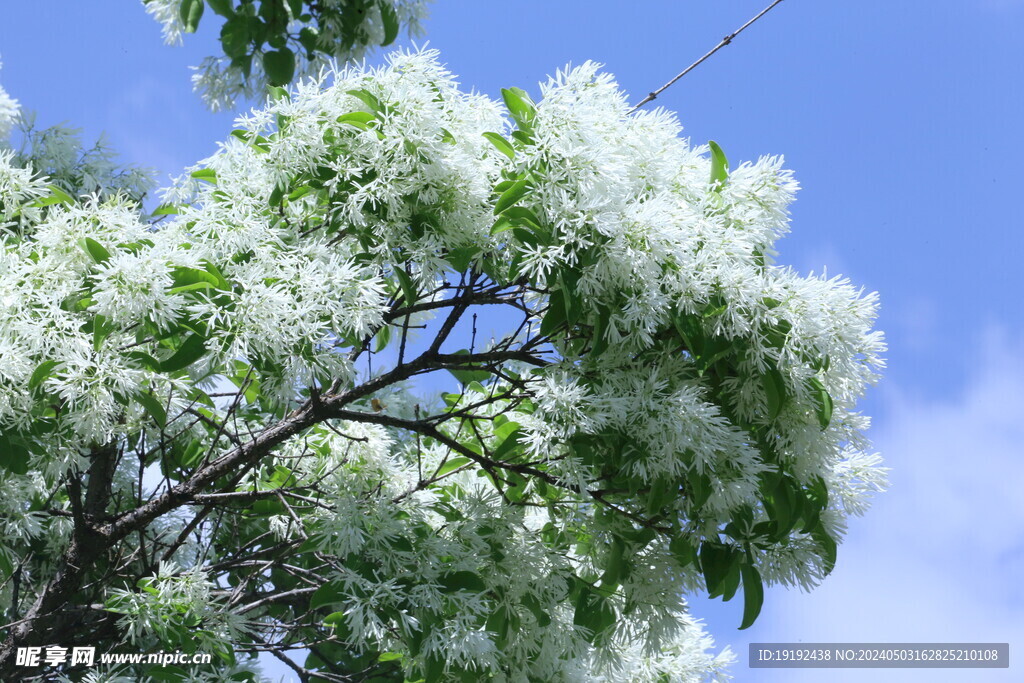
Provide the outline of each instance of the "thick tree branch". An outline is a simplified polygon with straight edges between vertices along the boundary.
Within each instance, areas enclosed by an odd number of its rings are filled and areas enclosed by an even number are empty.
[[[462,367],[468,364],[498,364],[514,360],[541,366],[546,364],[534,354],[520,349],[455,355],[438,353],[441,343],[470,304],[465,302],[455,306],[430,348],[412,361],[397,366],[388,372],[340,394],[321,396],[318,401],[310,401],[244,443],[237,444],[228,452],[200,467],[188,478],[140,506],[111,521],[98,523],[108,499],[116,449],[94,458],[89,485],[83,504],[79,508],[82,519],[90,529],[89,538],[76,533],[64,555],[63,563],[19,624],[12,628],[0,651],[0,673],[13,664],[13,654],[16,647],[45,641],[48,635],[68,620],[61,615],[68,599],[78,589],[90,568],[116,544],[161,516],[181,506],[198,502],[211,503],[210,499],[199,499],[208,487],[219,479],[248,467],[268,455],[278,446],[311,426],[344,414],[343,407],[389,386],[428,371]],[[447,439],[432,426],[425,433]],[[73,509],[77,506],[76,494],[71,496]],[[550,476],[533,470],[526,473],[542,476]]]

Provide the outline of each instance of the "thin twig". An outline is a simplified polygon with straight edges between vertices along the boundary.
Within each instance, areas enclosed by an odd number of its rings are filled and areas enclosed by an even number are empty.
[[[722,48],[730,44],[732,40],[776,6],[784,0],[775,0],[771,4],[732,33],[726,36],[712,49],[677,75],[672,79],[660,88],[651,92],[630,111],[631,114],[649,102],[653,101],[663,92]]]

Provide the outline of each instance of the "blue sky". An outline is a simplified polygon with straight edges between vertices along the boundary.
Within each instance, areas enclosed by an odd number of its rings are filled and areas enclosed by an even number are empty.
[[[892,469],[893,487],[862,520],[855,520],[834,574],[815,592],[771,590],[759,623],[739,633],[741,605],[693,600],[694,614],[704,617],[717,640],[737,650],[736,681],[1006,681],[1020,678],[1010,671],[754,671],[746,668],[746,645],[752,641],[1010,641],[1012,653],[1024,643],[1024,494],[1024,390],[1024,321],[1022,317],[1024,230],[1019,196],[1024,155],[1024,58],[1019,35],[1024,26],[1024,0],[864,0],[854,3],[788,0],[656,101],[677,112],[693,142],[718,141],[733,161],[782,153],[804,187],[793,209],[792,234],[779,243],[780,261],[806,271],[841,273],[882,296],[880,326],[889,337],[889,370],[863,407],[876,421],[871,435]],[[210,115],[191,91],[188,67],[215,50],[217,23],[209,12],[199,33],[179,49],[162,46],[159,26],[132,0],[4,2],[0,32],[1,84],[45,125],[64,122],[84,128],[86,140],[104,132],[125,161],[156,168],[161,183],[211,152],[231,128],[232,114]],[[667,80],[765,5],[767,0],[521,1],[513,3],[435,0],[425,36],[466,86],[492,95],[512,84],[536,91],[536,83],[567,63],[602,61],[635,101]]]

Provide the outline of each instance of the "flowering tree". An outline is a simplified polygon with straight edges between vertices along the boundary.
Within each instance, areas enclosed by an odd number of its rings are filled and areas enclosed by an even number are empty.
[[[542,86],[536,103],[523,89],[504,90],[502,103],[461,91],[432,51],[392,54],[382,69],[345,68],[301,83],[245,117],[215,155],[189,170],[150,218],[125,194],[71,196],[5,151],[0,163],[0,597],[7,609],[0,678],[10,678],[15,648],[58,642],[215,652],[220,664],[203,671],[122,669],[123,676],[256,680],[249,655],[269,651],[306,680],[562,680],[685,681],[721,677],[731,654],[711,652],[711,641],[687,612],[684,595],[698,591],[744,601],[743,629],[758,617],[765,584],[814,586],[831,570],[848,515],[861,513],[885,475],[861,434],[868,424],[854,406],[881,366],[882,336],[871,330],[877,302],[842,280],[803,276],[772,262],[797,185],[776,156],[731,167],[719,146],[689,147],[673,115],[661,110],[633,112],[613,80],[591,63],[558,74]]]

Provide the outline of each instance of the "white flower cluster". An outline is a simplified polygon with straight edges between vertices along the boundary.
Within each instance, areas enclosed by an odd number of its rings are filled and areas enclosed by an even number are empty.
[[[18,116],[20,109],[18,102],[7,93],[1,85],[0,88],[0,143],[4,142],[7,138]],[[2,62],[0,62],[0,68],[2,68]]]
[[[636,581],[649,585],[628,595],[638,605],[606,649],[590,646],[583,628],[575,624],[572,603],[566,599],[578,564],[541,542],[538,532],[548,519],[544,513],[506,505],[488,482],[468,469],[446,480],[444,490],[414,490],[420,471],[436,471],[453,457],[436,443],[417,453],[413,443],[396,444],[385,428],[338,421],[331,430],[320,428],[288,443],[270,465],[289,469],[295,488],[318,485],[330,507],[304,519],[303,530],[320,551],[341,560],[318,593],[327,596],[317,601],[337,611],[328,622],[341,624],[339,635],[352,650],[404,650],[410,635],[424,629],[427,633],[409,664],[437,658],[453,668],[483,676],[500,671],[514,680],[579,681],[728,681],[724,668],[735,659],[728,648],[717,654],[701,624],[688,616],[677,583],[667,578],[674,570],[661,563]]]
[[[161,24],[165,43],[169,45],[180,45],[182,41],[182,34],[184,27],[181,17],[181,10],[182,0],[143,0],[146,12]]]
[[[33,206],[36,201],[50,192],[42,178],[35,177],[32,169],[22,167],[14,162],[16,153],[11,150],[0,150],[0,230],[23,229],[37,222],[42,214],[41,207]]]
[[[559,348],[566,360],[547,372],[537,392],[538,412],[523,419],[532,452],[584,486],[592,475],[573,451],[552,447],[580,435],[627,434],[624,473],[648,484],[693,473],[708,474],[712,493],[700,511],[703,533],[729,522],[731,512],[755,500],[761,473],[782,469],[805,485],[823,478],[832,497],[821,519],[832,536],[842,535],[846,514],[863,512],[867,497],[886,485],[879,458],[864,455],[867,420],[854,406],[884,363],[882,334],[871,329],[877,312],[877,295],[865,295],[840,278],[804,277],[771,263],[774,241],[787,231],[788,207],[798,186],[776,156],[732,168],[725,180],[714,180],[707,147],[689,148],[673,115],[661,110],[629,114],[630,106],[609,76],[590,63],[558,74],[544,85],[528,126],[534,142],[520,150],[511,164],[521,174],[528,174],[533,186],[522,201],[553,236],[521,247],[521,271],[540,282],[573,272],[574,286],[557,285],[567,298],[574,287],[580,322],[590,325],[604,352],[579,358],[570,346]],[[792,579],[809,586],[823,572],[814,561],[788,564],[788,571],[771,572],[771,580]],[[769,462],[764,444],[751,437],[752,430],[764,434],[776,458]],[[721,357],[731,361],[727,370],[714,365]],[[679,354],[677,341],[681,338],[689,350]],[[814,542],[798,534],[795,544]]]
[[[151,648],[160,644],[173,644],[179,647],[230,659],[231,645],[249,629],[241,616],[223,608],[222,603],[214,594],[215,586],[203,571],[195,567],[184,570],[172,562],[161,562],[155,575],[139,580],[139,590],[114,589],[109,593],[106,610],[123,615],[118,622],[124,630],[124,640],[138,648]],[[229,680],[222,670],[214,680]]]
[[[44,182],[32,178],[31,170],[11,167],[9,154],[0,155],[0,204],[6,227],[0,269],[0,348],[11,350],[0,367],[0,426],[25,430],[39,417],[41,395],[56,395],[59,409],[49,416],[70,443],[103,443],[110,439],[128,398],[147,391],[181,400],[189,392],[159,372],[159,363],[174,354],[153,336],[184,320],[204,327],[209,355],[195,371],[197,377],[219,370],[235,358],[261,362],[265,391],[286,400],[293,398],[295,384],[307,385],[312,377],[340,377],[347,373],[345,357],[332,351],[340,334],[363,335],[380,320],[382,302],[381,282],[364,266],[353,265],[350,250],[329,248],[322,237],[299,241],[293,224],[275,219],[265,201],[272,185],[254,187],[245,167],[225,168],[215,196],[204,190],[204,205],[186,210],[184,219],[155,232],[141,220],[136,206],[116,196],[101,202],[94,197],[77,206],[51,205],[43,218],[38,198],[50,194]],[[225,289],[192,289],[181,278],[221,270]],[[37,393],[24,390],[33,374],[44,361],[54,364]],[[242,156],[255,154],[240,143],[231,148]]]

